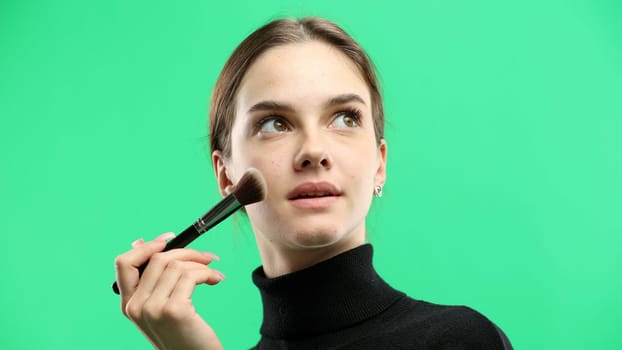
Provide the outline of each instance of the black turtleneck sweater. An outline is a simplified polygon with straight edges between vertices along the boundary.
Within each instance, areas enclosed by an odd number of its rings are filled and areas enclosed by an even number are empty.
[[[260,291],[263,303],[264,318],[260,332],[262,336],[255,350],[312,350],[344,349],[352,350],[379,349],[383,350],[398,349],[506,350],[513,349],[502,331],[480,313],[463,306],[443,306],[413,299],[392,288],[378,276],[372,264],[372,245],[366,244],[305,269],[269,280],[260,266],[253,273],[253,281]]]

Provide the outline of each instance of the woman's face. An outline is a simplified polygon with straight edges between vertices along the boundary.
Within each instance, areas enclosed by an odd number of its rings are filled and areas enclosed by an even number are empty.
[[[213,159],[221,191],[226,194],[248,168],[257,168],[265,177],[268,189],[267,197],[264,201],[245,207],[259,244],[268,244],[274,248],[289,249],[317,248],[336,244],[353,247],[364,242],[365,232],[365,217],[370,207],[374,186],[385,184],[386,145],[383,140],[379,146],[376,142],[371,112],[370,94],[364,79],[349,58],[333,47],[316,40],[302,43],[289,44],[270,49],[260,56],[248,70],[239,88],[236,100],[236,114],[231,137],[231,156],[225,159],[216,151]]]

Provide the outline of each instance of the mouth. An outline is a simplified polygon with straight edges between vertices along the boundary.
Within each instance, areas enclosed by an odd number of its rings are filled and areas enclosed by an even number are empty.
[[[335,196],[336,194],[328,192],[305,192],[294,196],[288,199],[293,200],[294,200],[310,198],[327,197],[331,196]]]
[[[342,193],[336,186],[328,182],[307,182],[295,187],[294,189],[287,194],[287,200],[294,200],[312,198],[330,197],[335,196],[340,196]]]
[[[343,193],[334,185],[328,182],[307,182],[295,187],[295,188],[287,194],[287,199],[296,207],[307,209],[318,209],[325,208],[333,204]]]

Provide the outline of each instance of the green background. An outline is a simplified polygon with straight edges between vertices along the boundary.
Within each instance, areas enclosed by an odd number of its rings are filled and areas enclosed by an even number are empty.
[[[466,304],[482,312],[504,329],[517,349],[622,349],[622,37],[622,2],[614,0],[540,1],[263,1],[35,1],[3,0],[0,4],[0,155],[1,240],[0,349],[150,349],[149,343],[120,312],[118,297],[109,290],[114,276],[113,259],[137,238],[151,239],[161,232],[182,230],[218,200],[206,138],[208,98],[220,68],[235,46],[257,26],[280,16],[320,15],[337,21],[367,48],[380,72],[385,97],[389,151],[388,178],[384,198],[375,201],[368,223],[377,268],[388,282],[416,298],[444,304]],[[262,311],[259,296],[249,277],[252,269],[260,264],[251,231],[241,216],[222,224],[192,246],[219,254],[223,260],[215,265],[228,276],[219,287],[199,287],[195,304],[229,349],[246,349],[257,341]]]

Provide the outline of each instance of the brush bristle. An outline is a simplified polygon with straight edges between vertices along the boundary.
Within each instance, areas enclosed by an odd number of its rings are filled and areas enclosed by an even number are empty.
[[[265,180],[259,171],[253,168],[249,168],[240,179],[233,192],[233,194],[241,205],[243,206],[261,201],[264,199],[267,193],[267,186]]]

